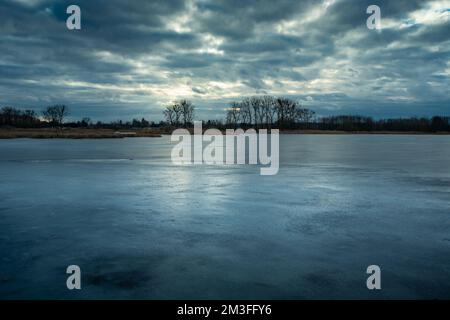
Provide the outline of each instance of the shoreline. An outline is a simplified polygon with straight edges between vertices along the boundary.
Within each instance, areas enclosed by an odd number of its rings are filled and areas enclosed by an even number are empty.
[[[320,134],[343,135],[356,135],[360,134],[371,135],[450,135],[450,132],[445,131],[443,132],[432,132],[410,131],[354,131],[332,130],[314,130],[288,130],[280,132],[280,134]]]
[[[41,139],[117,139],[137,137],[161,137],[164,135],[170,135],[171,131],[166,128],[160,129],[154,128],[121,130],[105,129],[79,128],[61,128],[63,129],[47,128],[30,129],[24,128],[0,128],[0,139],[16,139],[20,138]],[[450,132],[431,132],[409,131],[353,131],[331,130],[303,130],[297,129],[295,130],[286,130],[280,131],[280,134],[301,134],[356,135],[360,134],[373,135],[450,135]],[[222,134],[226,133],[222,129]]]
[[[50,128],[26,129],[20,128],[4,129],[0,128],[0,139],[13,139],[20,138],[43,139],[115,139],[119,139],[129,137],[161,137],[162,135],[160,131],[150,129],[128,130],[99,129],[77,128],[64,128],[60,129]]]

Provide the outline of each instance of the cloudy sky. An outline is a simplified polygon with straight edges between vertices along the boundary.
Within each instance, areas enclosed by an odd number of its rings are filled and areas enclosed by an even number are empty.
[[[450,0],[423,1],[415,0],[325,0],[186,0],[137,1],[107,0],[92,1],[0,0],[0,106],[8,105],[39,109],[49,104],[64,103],[71,108],[73,118],[88,116],[95,120],[111,120],[145,116],[149,120],[161,120],[163,107],[175,99],[187,98],[197,105],[197,119],[219,119],[224,117],[224,110],[230,101],[253,95],[282,95],[297,99],[320,115],[349,113],[382,117],[441,114],[450,116]],[[71,3],[81,7],[81,30],[68,30],[66,26],[66,9]],[[376,3],[381,9],[381,30],[368,30],[366,7]]]

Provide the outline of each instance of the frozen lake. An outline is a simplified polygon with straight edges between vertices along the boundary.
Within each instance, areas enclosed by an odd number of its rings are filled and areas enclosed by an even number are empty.
[[[276,176],[261,176],[257,166],[173,166],[170,161],[171,144],[168,137],[107,140],[36,140],[24,139],[0,141],[0,298],[177,298],[190,299],[273,298],[450,298],[450,136],[394,135],[281,135],[280,140],[280,171]],[[366,287],[366,267],[373,264],[381,266],[382,291],[369,291]],[[66,266],[78,264],[82,272],[82,289],[69,291],[66,287]]]

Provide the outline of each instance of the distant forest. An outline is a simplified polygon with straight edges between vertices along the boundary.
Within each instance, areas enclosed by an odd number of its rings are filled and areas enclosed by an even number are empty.
[[[203,121],[203,127],[223,129],[230,128],[242,128],[269,129],[276,128],[282,130],[324,130],[357,131],[437,132],[450,132],[450,117],[444,116],[399,118],[389,119],[375,119],[371,117],[355,115],[317,116],[314,111],[302,107],[300,103],[288,98],[268,96],[246,98],[241,101],[230,102],[223,120],[213,120]],[[56,105],[47,107],[39,114],[32,110],[23,110],[11,107],[4,107],[0,109],[0,128],[46,128],[55,127],[121,129],[158,128],[168,130],[178,127],[192,127],[195,113],[195,106],[187,100],[181,100],[166,107],[163,112],[164,120],[159,122],[149,121],[144,118],[129,121],[93,122],[87,116],[78,121],[69,122],[65,121],[69,114],[69,108],[64,105]]]

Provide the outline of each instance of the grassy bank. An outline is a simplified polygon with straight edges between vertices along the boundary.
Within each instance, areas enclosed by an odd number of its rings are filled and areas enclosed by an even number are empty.
[[[154,128],[119,130],[107,129],[81,128],[64,128],[60,129],[54,128],[35,128],[31,129],[17,128],[0,128],[0,139],[26,138],[45,139],[55,138],[76,139],[107,139],[114,138],[137,137],[161,137],[162,134],[171,134],[172,130],[169,128]],[[281,130],[280,134],[401,134],[428,135],[432,134],[449,135],[450,132],[436,132],[396,131],[351,131],[329,130]],[[192,134],[194,129],[188,129]],[[225,134],[224,129],[221,133]]]
[[[49,139],[52,138],[79,139],[98,139],[113,138],[136,137],[161,137],[159,130],[151,129],[124,130],[120,131],[109,129],[99,129],[77,128],[61,128],[63,129],[51,128],[25,129],[19,128],[8,128],[6,129],[0,128],[0,139],[23,138]]]
[[[283,134],[378,134],[409,135],[450,135],[450,132],[446,131],[440,132],[432,132],[410,131],[355,131],[333,130],[286,130],[284,131],[279,131]]]

